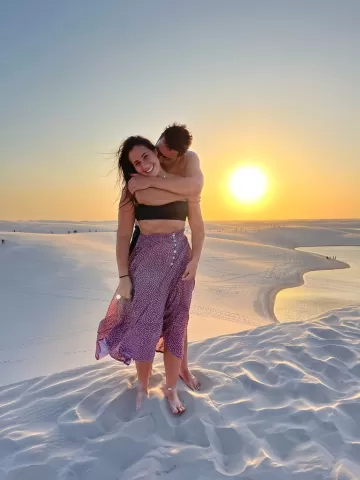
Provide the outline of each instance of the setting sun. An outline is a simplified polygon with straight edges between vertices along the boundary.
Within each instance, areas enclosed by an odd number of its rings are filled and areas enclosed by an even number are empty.
[[[242,203],[254,203],[260,200],[266,192],[268,183],[265,173],[259,168],[255,166],[244,166],[239,168],[234,172],[232,174],[229,181],[229,188],[232,194]]]

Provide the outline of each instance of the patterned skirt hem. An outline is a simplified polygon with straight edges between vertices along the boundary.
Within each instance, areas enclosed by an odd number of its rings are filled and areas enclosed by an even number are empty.
[[[124,352],[116,351],[118,352],[110,351],[107,344],[107,343],[105,339],[101,339],[103,340],[98,340],[96,344],[96,351],[95,358],[98,360],[108,355],[112,357],[114,359],[127,365],[131,365],[132,358],[128,353]]]

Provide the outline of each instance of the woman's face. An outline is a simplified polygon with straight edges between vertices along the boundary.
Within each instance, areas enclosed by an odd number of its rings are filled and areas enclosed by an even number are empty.
[[[156,153],[143,146],[136,146],[129,152],[129,159],[132,164],[137,172],[138,173],[145,176],[158,176],[160,172],[160,163]]]

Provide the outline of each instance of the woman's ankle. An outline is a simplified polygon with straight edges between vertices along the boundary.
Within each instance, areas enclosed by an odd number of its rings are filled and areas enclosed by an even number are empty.
[[[137,390],[142,392],[147,393],[148,391],[148,384],[147,382],[141,383],[143,382],[138,381],[137,386]]]
[[[176,385],[169,385],[165,384],[163,388],[164,393],[167,395],[171,395],[177,392],[177,388]]]

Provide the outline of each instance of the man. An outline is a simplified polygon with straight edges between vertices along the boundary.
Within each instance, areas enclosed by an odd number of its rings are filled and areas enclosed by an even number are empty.
[[[203,185],[203,175],[201,171],[199,158],[196,153],[188,150],[192,141],[192,137],[185,125],[173,124],[165,129],[161,135],[156,145],[159,159],[164,170],[177,176],[168,178],[156,177],[148,177],[137,174],[133,174],[128,186],[131,193],[135,195],[139,203],[158,205],[171,201],[175,201],[181,197],[196,197],[200,195]]]
[[[162,166],[165,171],[177,176],[172,176],[163,178],[159,177],[146,177],[138,174],[134,174],[128,184],[129,191],[136,197],[138,203],[152,205],[160,205],[171,202],[184,199],[195,200],[199,199],[203,185],[203,175],[201,171],[199,158],[195,152],[189,151],[189,148],[192,142],[192,136],[186,126],[175,123],[167,127],[161,135],[156,145],[158,156]],[[188,366],[188,342],[186,333],[184,348],[184,355],[181,367],[180,376],[189,388],[199,391],[200,385],[199,381],[191,373]],[[130,251],[134,248],[139,232],[138,226],[135,229],[131,244]]]

